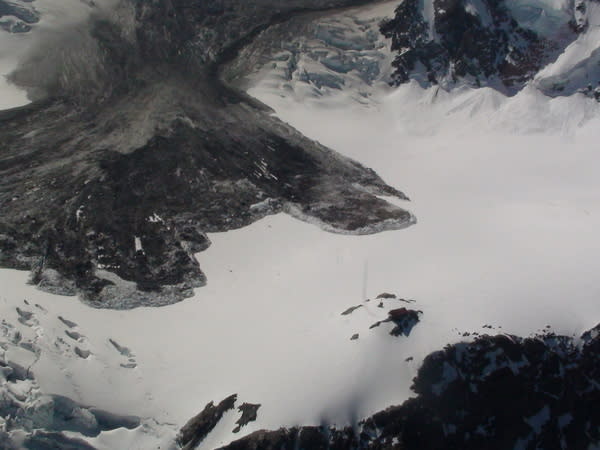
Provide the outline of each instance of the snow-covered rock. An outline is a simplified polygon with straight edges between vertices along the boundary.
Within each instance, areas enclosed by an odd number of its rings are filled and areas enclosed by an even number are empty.
[[[356,428],[339,429],[327,426],[283,428],[276,431],[258,431],[222,448],[229,449],[261,449],[328,448],[351,449],[434,449],[447,448],[474,449],[529,448],[594,448],[600,445],[600,414],[594,406],[600,399],[600,390],[597,385],[600,374],[600,357],[596,349],[600,341],[597,336],[580,346],[575,338],[547,333],[524,339],[508,335],[482,336],[469,343],[457,343],[428,356],[419,370],[412,387],[416,396],[399,406],[391,407],[360,422]]]
[[[396,83],[403,83],[413,78],[423,85],[440,84],[447,88],[463,84],[474,86],[491,86],[509,93],[517,92],[547,64],[553,61],[577,36],[578,28],[573,25],[576,20],[572,6],[567,2],[556,5],[552,2],[483,1],[459,0],[408,0],[402,2],[396,10],[395,17],[382,24],[382,32],[392,40],[392,48],[397,54],[393,63],[396,70],[394,76]]]

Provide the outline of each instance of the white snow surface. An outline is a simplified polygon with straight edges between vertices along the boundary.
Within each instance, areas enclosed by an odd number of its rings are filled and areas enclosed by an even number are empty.
[[[387,181],[405,190],[414,200],[406,204],[418,218],[418,224],[405,230],[358,237],[331,234],[285,215],[272,216],[243,229],[209,236],[213,247],[197,256],[210,282],[191,299],[165,308],[127,311],[92,310],[73,298],[52,296],[25,285],[26,273],[0,270],[2,317],[10,317],[25,298],[48,309],[47,319],[41,319],[46,347],[33,369],[44,392],[61,394],[118,413],[138,415],[180,426],[210,402],[238,392],[240,402],[262,403],[258,422],[243,429],[241,435],[262,427],[329,422],[341,425],[407,398],[412,377],[424,355],[460,338],[459,331],[480,331],[484,323],[503,327],[494,331],[528,335],[550,323],[558,333],[577,334],[595,325],[600,315],[598,270],[600,245],[595,235],[600,222],[597,145],[597,105],[583,98],[550,100],[546,98],[485,99],[486,92],[463,93],[419,109],[419,100],[431,94],[412,85],[382,97],[379,105],[368,110],[362,106],[341,108],[271,98],[267,92],[259,93],[285,119],[310,136],[376,169]],[[365,289],[370,298],[386,290],[415,300],[424,317],[409,338],[392,338],[386,325],[369,331],[369,326],[401,303],[390,299],[381,310],[373,300],[346,317],[339,314],[349,307],[363,303]],[[76,322],[92,356],[86,360],[52,348],[53,341],[64,332],[55,319],[59,315]],[[575,117],[587,108],[591,117],[579,127],[572,121],[543,133],[523,132],[523,122],[540,123],[536,106],[542,100],[547,108]],[[119,366],[127,360],[108,343],[109,337],[132,350],[137,366],[133,370]],[[219,427],[204,444],[207,449],[232,439],[231,428]],[[520,110],[520,101],[528,105],[529,117],[515,116],[512,129],[507,111]],[[548,124],[558,123],[558,114],[548,117]],[[361,334],[358,341],[349,341],[354,332]]]
[[[600,321],[600,241],[596,235],[600,225],[600,153],[600,106],[582,95],[550,99],[531,86],[510,99],[490,89],[445,91],[434,88],[424,90],[412,82],[395,90],[373,85],[368,102],[356,102],[354,94],[339,90],[320,97],[300,96],[301,86],[287,94],[278,89],[277,81],[261,70],[250,93],[274,108],[278,116],[314,139],[375,169],[388,183],[404,191],[413,201],[399,203],[415,214],[419,223],[406,229],[367,236],[334,235],[284,214],[271,216],[243,229],[210,235],[211,247],[197,256],[209,282],[190,299],[168,307],[117,311],[92,309],[75,299],[43,293],[26,284],[27,273],[0,269],[0,315],[25,333],[33,333],[17,321],[16,307],[33,312],[38,323],[34,334],[42,352],[32,368],[43,392],[58,394],[117,413],[146,417],[144,425],[134,431],[114,430],[89,441],[101,449],[168,447],[176,430],[212,400],[216,402],[235,392],[242,402],[261,403],[257,422],[248,424],[237,436],[230,433],[240,413],[229,413],[201,446],[210,449],[258,429],[304,424],[334,423],[341,426],[410,397],[410,383],[425,355],[461,338],[462,331],[483,331],[483,324],[493,324],[492,332],[530,335],[550,324],[557,333],[578,335]],[[386,317],[387,311],[403,305],[423,311],[422,320],[408,337],[392,338],[389,324],[370,330],[369,325]],[[78,345],[92,354],[86,359],[74,355],[72,346],[55,345],[58,338],[69,341],[59,316],[77,323],[75,330],[84,337]],[[381,309],[374,297],[382,291],[417,300],[411,305],[387,299]],[[130,350],[131,357],[118,352],[109,339]],[[340,313],[361,303],[363,307],[346,316]],[[134,361],[136,368],[122,367]]]

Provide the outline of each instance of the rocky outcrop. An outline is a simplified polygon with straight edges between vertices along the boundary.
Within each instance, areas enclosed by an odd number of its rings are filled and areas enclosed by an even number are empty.
[[[35,54],[12,75],[13,81],[46,98],[26,107],[0,113],[0,266],[32,270],[32,282],[49,291],[64,294],[79,294],[89,303],[97,307],[129,308],[141,305],[163,305],[183,299],[206,280],[194,255],[210,245],[206,233],[242,227],[272,213],[285,212],[334,232],[361,234],[402,228],[415,222],[412,214],[377,197],[387,195],[407,198],[399,191],[387,185],[373,171],[310,140],[269,114],[268,108],[223,82],[220,75],[227,65],[232,64],[241,49],[272,24],[277,24],[302,11],[357,4],[350,0],[276,2],[265,0],[250,4],[236,1],[205,2],[188,9],[187,2],[162,0],[147,2],[124,0],[116,17],[97,14],[88,30]],[[45,67],[43,80],[39,78],[40,67]]]
[[[422,311],[417,311],[404,308],[398,308],[388,312],[389,319],[395,326],[390,333],[393,336],[409,336],[412,330],[419,322]]]
[[[450,345],[426,358],[412,386],[416,396],[399,406],[391,407],[361,422],[357,428],[340,429],[316,427],[305,427],[256,432],[225,447],[229,449],[401,449],[474,449],[538,448],[585,449],[600,445],[600,413],[595,406],[600,400],[600,325],[578,338],[547,333],[526,339],[508,335],[480,336],[472,342]]]
[[[478,87],[483,85],[500,89],[508,93],[515,93],[544,66],[555,59],[558,55],[585,27],[585,19],[581,17],[582,4],[570,12],[570,17],[561,22],[543,26],[530,23],[532,12],[525,16],[515,9],[519,6],[505,1],[435,0],[406,0],[398,6],[395,17],[382,23],[381,32],[392,40],[392,50],[398,53],[393,63],[395,70],[395,82],[399,84],[414,79],[423,85],[440,84],[445,87],[450,87],[458,83]],[[540,16],[545,14],[542,6]]]
[[[379,326],[384,323],[392,323],[396,326],[390,331],[390,335],[398,337],[399,336],[409,336],[413,329],[419,322],[422,311],[411,310],[406,308],[399,308],[388,311],[388,318],[384,320],[376,322],[370,327],[371,329]]]
[[[251,422],[256,421],[259,408],[260,410],[261,405],[259,404],[244,403],[238,407],[238,411],[242,413],[241,417],[236,421],[236,427],[233,431],[233,433],[237,433],[246,425]]]
[[[185,450],[191,450],[196,448],[220,421],[224,413],[234,408],[237,399],[237,395],[231,395],[215,406],[213,402],[207,404],[203,411],[189,421],[181,430],[177,438],[177,443]]]

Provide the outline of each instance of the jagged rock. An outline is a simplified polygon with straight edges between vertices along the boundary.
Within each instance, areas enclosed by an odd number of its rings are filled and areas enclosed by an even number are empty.
[[[344,450],[356,448],[357,441],[352,430],[337,431],[318,427],[284,428],[276,431],[258,431],[252,434],[247,437],[231,443],[221,449],[236,450],[310,450],[324,450],[328,449],[335,450]],[[330,435],[328,432],[335,431]]]
[[[394,18],[384,22],[381,27],[382,33],[392,39],[392,50],[399,52],[393,63],[395,70],[395,81],[399,84],[414,79],[423,85],[440,84],[447,88],[460,81],[475,87],[481,86],[500,87],[507,93],[515,93],[544,66],[555,59],[567,45],[576,38],[577,32],[571,24],[576,18],[578,11],[574,11],[571,19],[557,25],[553,24],[546,33],[527,23],[520,23],[514,4],[505,1],[485,0],[474,3],[467,0],[427,0],[423,2],[416,0],[406,0],[398,6]],[[427,17],[427,8],[434,12]]]
[[[585,345],[598,345],[599,340],[600,336],[600,324],[590,330],[586,331],[582,336],[582,340],[587,344]]]
[[[526,339],[504,335],[479,337],[474,342],[451,345],[428,356],[419,370],[412,387],[417,396],[400,405],[388,408],[363,421],[355,428],[340,429],[316,427],[305,427],[256,432],[222,448],[228,449],[283,450],[318,448],[345,449],[462,449],[466,450],[519,448],[588,449],[600,445],[600,411],[596,406],[600,400],[600,326],[582,335],[583,346],[578,344],[579,339],[547,333]]]
[[[237,427],[232,431],[237,434],[244,426],[251,422],[256,421],[258,411],[261,406],[260,404],[255,404],[245,403],[238,407],[238,411],[242,413],[242,416],[236,421]]]
[[[409,336],[413,328],[419,323],[422,311],[417,311],[404,308],[400,308],[388,311],[388,318],[384,320],[376,322],[369,328],[372,329],[378,327],[382,324],[391,322],[396,326],[389,332],[393,336]]]
[[[221,419],[224,413],[234,408],[237,399],[237,395],[232,395],[221,401],[216,407],[213,402],[207,404],[203,411],[193,418],[188,421],[185,426],[181,429],[177,439],[178,444],[185,450],[190,450],[195,448],[203,441],[206,436],[218,423]]]
[[[401,335],[408,336],[414,327],[420,320],[421,311],[410,310],[405,308],[400,308],[389,311],[389,318],[395,325],[390,334],[394,336],[399,336]]]

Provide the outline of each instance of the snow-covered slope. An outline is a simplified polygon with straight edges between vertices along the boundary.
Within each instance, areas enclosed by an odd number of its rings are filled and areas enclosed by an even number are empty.
[[[550,95],[571,95],[579,91],[600,101],[600,70],[598,70],[600,29],[600,5],[594,2],[584,3],[582,19],[585,25],[585,31],[578,36],[576,40],[572,42],[558,58],[555,63],[548,66],[538,73],[536,77],[536,84],[546,93]]]
[[[256,421],[233,433],[240,411],[230,410],[202,443],[202,448],[214,448],[258,429],[284,426],[334,424],[342,427],[411,396],[410,384],[425,356],[445,345],[465,339],[464,332],[533,334],[549,325],[559,333],[577,336],[600,321],[599,242],[596,236],[600,223],[599,140],[600,105],[582,94],[549,98],[532,83],[510,99],[491,88],[444,90],[437,87],[424,88],[412,81],[393,90],[386,85],[386,66],[374,80],[359,78],[361,63],[342,75],[330,61],[337,56],[336,42],[309,40],[314,51],[296,54],[305,72],[342,77],[345,90],[315,83],[321,78],[282,75],[281,54],[255,73],[248,92],[275,109],[275,114],[309,136],[376,170],[393,185],[402,185],[411,199],[410,207],[419,221],[411,228],[368,236],[334,235],[284,214],[272,215],[239,230],[210,234],[211,248],[197,255],[209,283],[184,302],[164,307],[117,311],[92,309],[70,297],[53,296],[26,285],[27,273],[0,269],[0,307],[3,359],[30,369],[35,380],[12,382],[0,379],[0,390],[16,397],[22,409],[35,410],[42,395],[61,395],[115,414],[141,417],[137,429],[94,430],[95,437],[73,434],[99,449],[169,448],[178,429],[208,404],[238,393],[238,403],[260,404]],[[369,328],[400,306],[423,312],[409,336],[390,337],[391,323]],[[391,2],[370,10],[348,13],[322,25],[324,29],[339,25],[372,27],[396,6]],[[591,49],[575,41],[546,73],[552,75],[577,64]],[[370,50],[355,48],[351,57],[390,62],[392,56],[376,42]],[[375,299],[383,292],[395,293],[400,298]],[[324,45],[328,60],[318,59]]]

